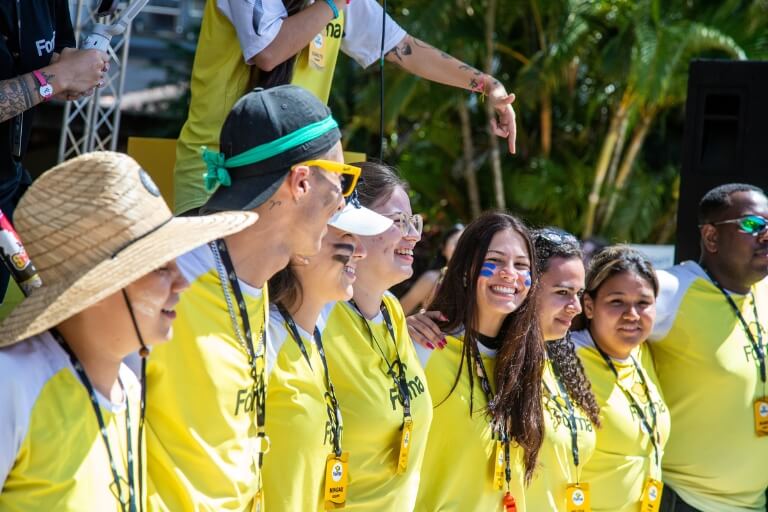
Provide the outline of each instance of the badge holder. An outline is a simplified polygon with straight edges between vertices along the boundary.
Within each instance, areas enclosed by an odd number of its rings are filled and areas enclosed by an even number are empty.
[[[649,477],[646,482],[643,491],[640,512],[659,512],[664,485],[662,482]]]
[[[327,44],[324,33],[321,32],[312,39],[309,44],[309,65],[316,70],[323,70],[326,65]]]
[[[348,470],[349,452],[343,452],[338,456],[333,453],[328,455],[326,463],[324,494],[324,510],[330,510],[340,509],[345,507],[348,489],[348,483],[349,475]]]
[[[591,512],[591,499],[589,485],[588,483],[573,483],[567,485],[566,492],[566,512]]]
[[[493,490],[504,490],[504,469],[505,471],[504,462],[504,446],[503,441],[497,440],[496,443],[494,467],[493,486]]]
[[[397,474],[403,474],[407,470],[410,447],[412,443],[413,422],[410,416],[405,418],[402,430],[398,460]]]
[[[758,437],[768,436],[768,397],[764,396],[755,400],[754,405],[754,420],[755,430]]]

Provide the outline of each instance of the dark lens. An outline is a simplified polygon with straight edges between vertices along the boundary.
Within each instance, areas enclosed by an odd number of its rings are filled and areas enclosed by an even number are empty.
[[[340,174],[340,179],[342,191],[343,196],[347,196],[352,193],[353,176],[348,174]]]
[[[761,217],[755,216],[750,216],[743,218],[740,224],[741,229],[749,234],[756,234],[760,232],[766,228],[766,220]]]

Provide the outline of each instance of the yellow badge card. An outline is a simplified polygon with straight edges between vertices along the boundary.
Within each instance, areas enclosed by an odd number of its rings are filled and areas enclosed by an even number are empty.
[[[326,63],[326,54],[327,46],[324,33],[319,33],[309,42],[309,62],[310,66],[318,70],[324,70]]]
[[[591,512],[591,506],[589,484],[585,483],[576,484],[572,483],[567,486],[566,491],[566,508],[567,512]]]
[[[330,510],[344,508],[346,500],[348,488],[348,480],[349,476],[348,471],[349,452],[342,452],[339,457],[332,453],[327,458],[325,476],[325,503],[324,510]]]
[[[504,486],[504,473],[505,465],[504,445],[502,441],[496,441],[496,445],[494,463],[493,486],[493,490],[503,490]]]
[[[754,405],[754,418],[756,435],[760,437],[768,435],[768,397],[762,397],[755,400]]]
[[[412,443],[412,439],[413,423],[411,417],[405,418],[402,430],[399,453],[397,473],[403,473],[407,470],[410,447]]]
[[[656,479],[648,478],[644,487],[640,511],[643,512],[659,512],[664,484]]]

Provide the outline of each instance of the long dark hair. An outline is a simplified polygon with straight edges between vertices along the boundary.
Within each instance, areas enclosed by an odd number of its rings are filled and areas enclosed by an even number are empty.
[[[600,409],[580,359],[576,356],[575,346],[568,335],[558,340],[546,341],[545,346],[552,365],[559,375],[569,395],[581,408],[588,416],[591,422],[596,426],[600,426],[599,414]],[[535,230],[532,234],[538,268],[542,275],[548,271],[553,258],[574,259],[583,262],[583,254],[578,241],[574,236],[567,232],[551,228]]]
[[[520,307],[505,318],[498,336],[502,341],[498,352],[495,374],[496,393],[487,410],[496,423],[503,426],[510,438],[523,448],[527,483],[532,476],[544,434],[541,383],[544,358],[544,349],[535,308],[535,292],[538,275],[532,244],[528,230],[521,220],[507,213],[491,211],[483,214],[467,226],[458,243],[439,290],[428,309],[441,311],[448,320],[440,324],[443,332],[454,332],[463,328],[465,333],[461,359],[450,395],[460,380],[464,364],[472,391],[474,387],[474,360],[477,355],[478,314],[477,293],[477,280],[493,236],[500,231],[510,229],[520,234],[525,240],[531,260],[531,277],[533,285],[526,299]]]
[[[249,90],[257,87],[268,88],[291,83],[292,79],[295,62],[301,52],[293,56],[275,66],[272,70],[268,71],[263,70],[255,65],[251,66],[250,73]],[[292,16],[305,8],[310,3],[306,0],[282,0],[288,17]]]
[[[303,299],[303,288],[298,277],[292,268],[291,263],[271,277],[268,281],[268,286],[270,302],[280,305],[287,309],[292,309],[296,306],[300,306]]]
[[[367,208],[374,209],[374,206],[386,202],[394,194],[395,189],[399,187],[408,192],[409,188],[408,183],[400,177],[396,169],[382,162],[374,161],[367,161],[351,164],[362,169],[356,188],[356,194],[361,204]]]

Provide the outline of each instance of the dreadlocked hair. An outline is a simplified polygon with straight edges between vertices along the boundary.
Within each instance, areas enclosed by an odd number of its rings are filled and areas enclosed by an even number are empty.
[[[568,333],[564,338],[557,340],[549,340],[545,342],[546,351],[553,367],[559,376],[568,394],[581,408],[588,416],[593,425],[600,427],[599,413],[600,409],[580,359],[576,354],[575,347]],[[578,241],[573,235],[565,231],[553,228],[544,228],[533,231],[532,235],[536,256],[537,264],[541,273],[546,274],[555,258],[583,260],[583,254]]]
[[[477,281],[491,241],[495,234],[505,229],[515,232],[524,238],[531,261],[531,279],[533,284],[523,304],[505,318],[498,335],[501,345],[496,355],[495,384],[495,395],[488,405],[487,412],[493,422],[505,431],[508,438],[524,450],[525,480],[530,483],[544,435],[541,380],[545,356],[535,305],[535,293],[538,274],[529,232],[521,220],[505,212],[490,211],[483,214],[468,225],[457,244],[454,254],[448,265],[442,284],[428,309],[442,312],[448,321],[438,322],[444,332],[464,331],[462,354],[453,385],[443,401],[454,391],[464,370],[469,380],[470,390],[470,415],[472,414],[474,386],[474,361],[478,355],[478,325]]]

